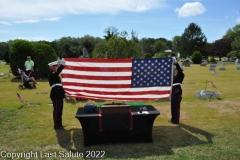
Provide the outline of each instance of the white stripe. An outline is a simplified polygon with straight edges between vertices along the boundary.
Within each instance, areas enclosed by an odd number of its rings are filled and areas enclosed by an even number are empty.
[[[115,97],[112,99],[119,98],[156,98],[156,99],[160,98],[164,98],[169,96],[171,94],[167,94],[157,95],[153,94],[137,95],[104,95],[94,94],[83,92],[79,92],[77,93],[73,92],[66,92],[72,96],[77,95],[75,94],[79,94],[78,93],[82,95],[86,96],[95,97],[99,97],[104,98]]]
[[[55,83],[57,84],[54,84],[51,86],[52,88],[56,86],[61,86],[63,85],[59,83]]]
[[[69,66],[85,67],[102,67],[100,68],[104,67],[117,68],[121,68],[132,67],[132,63],[131,62],[121,63],[115,62],[117,63],[113,62],[111,63],[97,62],[99,63],[95,62],[76,62],[66,61],[66,65]]]
[[[173,84],[172,85],[172,86],[181,85],[181,83],[175,83]]]
[[[133,74],[130,72],[101,72],[85,71],[80,71],[72,70],[64,69],[62,72],[62,74],[68,74],[81,75],[96,76],[130,76]]]
[[[65,79],[63,77],[62,82],[74,82],[78,83],[77,82],[81,83],[90,84],[120,84],[118,83],[123,84],[131,84],[131,80],[94,80],[78,79],[73,79],[71,78]]]
[[[74,86],[64,85],[64,89],[66,90],[71,89],[79,90],[80,91],[87,90],[92,91],[109,92],[126,92],[126,91],[130,92],[134,92],[149,91],[157,91],[155,90],[162,91],[166,91],[171,89],[171,86],[159,87],[155,87],[139,88],[101,88],[103,87],[99,88],[86,87],[82,87]]]

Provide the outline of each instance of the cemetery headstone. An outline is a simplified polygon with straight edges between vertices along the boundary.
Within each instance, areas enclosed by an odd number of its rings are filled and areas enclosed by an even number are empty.
[[[240,59],[238,57],[235,61],[235,65],[236,64],[240,63]]]
[[[236,69],[239,70],[240,70],[240,66],[236,66]]]
[[[213,71],[215,67],[211,67],[210,66],[209,71]]]
[[[227,69],[224,67],[219,67],[218,69],[222,71]]]
[[[210,67],[216,67],[218,65],[214,64],[210,64]]]

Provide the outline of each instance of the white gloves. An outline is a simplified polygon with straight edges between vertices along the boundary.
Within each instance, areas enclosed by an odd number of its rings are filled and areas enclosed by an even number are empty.
[[[63,65],[65,65],[66,62],[64,58],[62,58],[61,63]]]
[[[57,64],[60,65],[65,65],[66,62],[63,57],[62,59],[57,61]]]
[[[173,64],[177,63],[177,61],[176,57],[172,57],[172,60]]]

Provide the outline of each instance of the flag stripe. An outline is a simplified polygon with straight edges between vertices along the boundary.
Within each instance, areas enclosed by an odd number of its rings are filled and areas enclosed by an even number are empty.
[[[66,63],[65,67],[62,72],[62,82],[64,89],[69,97],[74,97],[88,99],[115,100],[144,100],[163,99],[167,98],[170,94],[171,86],[168,82],[171,75],[171,71],[168,71],[171,66],[171,59],[152,59],[148,60],[144,59],[98,59],[76,58],[65,58]],[[162,64],[160,67],[160,62]]]
[[[80,70],[82,71],[101,72],[105,71],[104,72],[131,72],[131,66],[127,67],[124,65],[129,65],[129,63],[125,63],[118,65],[121,67],[109,68],[114,65],[110,63],[106,65],[105,66],[104,68],[103,66],[99,67],[99,65],[94,65],[96,66],[90,65],[84,66],[81,64],[81,66],[66,66],[65,69],[68,70],[74,70],[78,71]],[[69,63],[69,65],[72,64],[74,63]],[[76,63],[79,64],[80,64],[80,63]]]
[[[110,76],[98,76],[84,75],[70,74],[66,74],[68,73],[64,72],[65,73],[62,77],[69,79],[68,80],[69,82],[71,78],[72,80],[70,81],[86,80],[127,80],[131,79],[131,76],[114,76],[116,77]]]
[[[160,91],[162,90],[156,90],[142,91],[128,92],[120,91],[122,92],[118,91],[114,91],[116,90],[110,91],[104,91],[104,93],[101,89],[100,91],[98,90],[81,90],[80,93],[78,89],[68,89],[68,92],[73,94],[82,93],[80,94],[87,93],[95,94],[104,95],[138,95],[153,94],[169,94],[170,92],[171,91],[164,90]]]

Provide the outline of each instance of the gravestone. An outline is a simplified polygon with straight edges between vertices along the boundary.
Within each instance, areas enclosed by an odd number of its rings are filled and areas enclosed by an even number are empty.
[[[236,66],[236,69],[239,70],[240,70],[240,66]]]
[[[218,69],[222,71],[227,69],[224,67],[219,67]]]
[[[200,66],[206,66],[206,64],[205,63],[201,63]]]
[[[219,98],[220,94],[221,93],[217,93],[212,91],[207,91],[201,90],[203,91],[197,91],[196,93],[196,97],[199,98],[205,99],[208,98]]]
[[[240,63],[240,59],[238,57],[235,61],[235,65],[236,64]]]
[[[210,67],[214,67],[214,68],[218,65],[216,64],[210,64]]]
[[[215,67],[211,67],[210,66],[209,71],[213,71]]]

